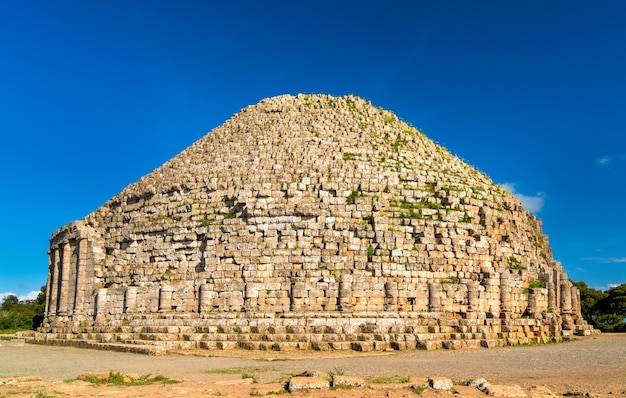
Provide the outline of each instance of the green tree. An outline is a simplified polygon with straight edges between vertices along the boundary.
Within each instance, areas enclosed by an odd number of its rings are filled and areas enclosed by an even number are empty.
[[[607,296],[600,300],[596,306],[601,313],[598,319],[599,323],[603,324],[604,330],[619,331],[626,331],[626,284],[622,284],[611,288],[606,292]]]
[[[10,295],[5,298],[0,306],[0,332],[5,333],[9,333],[22,330],[36,329],[42,322],[45,309],[46,296],[45,291],[46,287],[44,285],[40,290],[38,297],[34,300],[24,300],[20,301],[18,297],[14,295]]]
[[[46,299],[46,284],[40,288],[40,292],[36,298],[33,303],[33,309],[36,315],[33,317],[32,328],[34,329],[38,328],[42,323],[44,318]]]
[[[18,305],[19,301],[18,297],[15,295],[9,295],[4,298],[2,305],[0,307],[0,311],[10,311],[17,305]]]
[[[603,291],[591,288],[584,282],[571,282],[579,289],[581,298],[581,311],[586,321],[597,327],[596,323],[598,318],[601,314],[600,308],[597,308],[597,303],[606,297],[608,294]]]
[[[613,287],[605,291],[590,288],[583,282],[571,282],[580,290],[581,296],[581,312],[586,320],[595,327],[603,331],[626,331],[626,284]]]

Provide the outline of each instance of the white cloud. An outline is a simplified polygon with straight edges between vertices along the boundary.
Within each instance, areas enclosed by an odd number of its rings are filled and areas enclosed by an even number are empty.
[[[626,257],[587,257],[589,258],[584,258],[581,260],[586,261],[590,261],[603,263],[608,264],[626,263]]]
[[[623,165],[626,161],[626,153],[622,153],[615,155],[608,155],[599,157],[595,159],[595,163],[600,167],[606,168],[610,170],[623,171]]]
[[[528,195],[523,194],[516,191],[515,184],[511,183],[503,183],[499,185],[512,194],[518,199],[519,199],[527,210],[532,213],[539,213],[542,209],[545,203],[545,192],[537,192],[534,196]]]
[[[608,285],[609,289],[612,288],[620,286],[620,284],[613,284],[611,283]]]
[[[16,295],[20,301],[27,300],[32,300],[36,299],[40,292],[41,291],[32,291],[25,295],[21,295],[21,296],[11,292],[6,292],[0,293],[0,303],[4,301],[5,297],[9,296],[10,295]]]
[[[10,295],[15,295],[14,293],[10,292],[2,292],[4,293],[0,293],[0,301],[4,301],[5,298]]]
[[[37,290],[39,291],[32,291],[27,294],[28,295],[23,296],[19,296],[19,299],[22,300],[35,300],[41,292],[41,291]]]

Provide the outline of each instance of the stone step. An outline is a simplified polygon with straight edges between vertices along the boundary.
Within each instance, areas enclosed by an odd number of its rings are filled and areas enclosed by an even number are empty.
[[[528,343],[532,339],[524,338],[515,339],[507,338],[486,339],[468,338],[461,339],[459,335],[431,334],[391,334],[388,339],[351,340],[329,335],[327,339],[321,338],[316,339],[304,334],[293,336],[285,335],[225,334],[176,334],[154,333],[149,336],[145,334],[109,333],[98,333],[99,339],[66,339],[64,335],[59,336],[52,334],[47,335],[46,343],[84,348],[100,349],[156,355],[163,355],[171,350],[206,349],[217,349],[222,350],[237,349],[286,351],[308,349],[324,351],[333,350],[349,350],[366,352],[373,351],[423,349],[427,350],[442,349],[473,349],[482,347],[491,348],[507,345]]]

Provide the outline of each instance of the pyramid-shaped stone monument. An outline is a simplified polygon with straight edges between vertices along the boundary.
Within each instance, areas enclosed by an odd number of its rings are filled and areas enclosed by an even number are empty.
[[[80,221],[71,222],[54,233],[50,241],[46,318],[35,339],[42,342],[153,353],[185,348],[308,349],[386,350],[485,347],[555,340],[593,332],[581,317],[579,294],[552,253],[539,221],[511,194],[394,115],[354,96],[285,95],[267,99],[244,109],[159,168],[137,181]]]

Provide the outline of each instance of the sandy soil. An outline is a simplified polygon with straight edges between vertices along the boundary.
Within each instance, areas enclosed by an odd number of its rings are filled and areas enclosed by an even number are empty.
[[[124,353],[26,344],[20,347],[0,346],[0,397],[51,396],[162,397],[177,396],[194,397],[219,396],[242,397],[270,395],[284,392],[283,387],[289,377],[313,369],[331,373],[364,377],[368,382],[368,387],[326,391],[309,391],[296,393],[289,396],[332,397],[416,397],[409,384],[399,382],[410,377],[416,380],[431,377],[448,377],[457,382],[485,377],[491,384],[521,386],[529,397],[548,397],[551,392],[558,395],[616,398],[626,395],[626,334],[604,334],[557,344],[454,351],[422,351],[377,353],[335,352],[265,352],[240,350],[228,351],[189,351],[158,357]],[[179,378],[183,382],[175,384],[154,384],[147,386],[96,386],[76,379],[80,373],[109,371],[140,374],[160,374],[170,378]],[[456,394],[463,397],[484,396],[479,390],[459,387]],[[422,393],[423,397],[446,395],[451,393],[429,391]],[[253,378],[243,379],[244,374]]]

